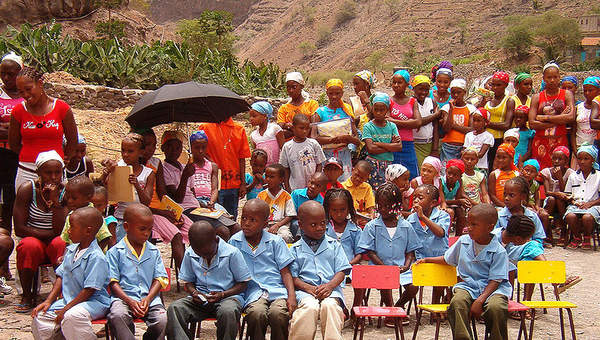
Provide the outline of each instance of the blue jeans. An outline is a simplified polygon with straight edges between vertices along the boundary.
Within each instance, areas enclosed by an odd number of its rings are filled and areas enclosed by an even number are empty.
[[[218,197],[218,203],[226,209],[228,213],[234,217],[234,220],[237,220],[239,197],[239,189],[237,188],[234,189],[225,189],[219,190]]]

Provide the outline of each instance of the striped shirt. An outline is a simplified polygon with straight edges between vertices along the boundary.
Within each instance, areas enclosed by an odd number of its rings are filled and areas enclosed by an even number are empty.
[[[29,216],[27,222],[27,224],[29,227],[41,229],[52,229],[53,227],[52,219],[53,215],[52,211],[46,212],[42,210],[37,206],[36,193],[36,187],[35,182],[31,179],[32,185],[32,201],[29,207]],[[60,200],[64,194],[64,188],[60,195]]]

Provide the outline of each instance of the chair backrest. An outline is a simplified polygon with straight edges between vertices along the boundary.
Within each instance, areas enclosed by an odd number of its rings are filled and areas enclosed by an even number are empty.
[[[450,248],[460,237],[461,236],[459,236],[452,236],[448,238],[448,243]]]
[[[171,289],[171,268],[165,267],[167,274],[168,283],[166,287],[160,290],[162,292],[170,291]]]
[[[566,280],[566,269],[565,262],[561,261],[519,261],[517,265],[518,268],[517,272],[519,283],[564,283]]]
[[[400,270],[398,266],[374,265],[356,265],[352,267],[352,284],[353,288],[365,288],[388,289],[397,289],[400,285]]]
[[[455,285],[457,282],[457,277],[456,268],[449,265],[429,263],[422,263],[412,265],[413,286],[433,286],[446,287]]]

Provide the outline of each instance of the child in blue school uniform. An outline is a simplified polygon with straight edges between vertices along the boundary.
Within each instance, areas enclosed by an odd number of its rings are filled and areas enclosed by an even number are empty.
[[[168,340],[193,339],[195,335],[190,333],[188,326],[190,322],[199,322],[207,318],[217,318],[217,338],[225,340],[235,340],[238,333],[241,313],[244,300],[241,294],[245,291],[248,282],[251,278],[248,267],[241,252],[218,237],[214,228],[207,221],[199,221],[192,224],[189,231],[190,246],[185,252],[178,278],[184,282],[184,288],[190,295],[175,301],[167,309],[167,336]]]
[[[407,218],[407,222],[411,225],[422,244],[421,248],[415,250],[415,256],[417,260],[428,257],[442,256],[448,248],[449,229],[451,220],[448,213],[438,208],[437,204],[439,200],[439,188],[429,184],[425,184],[418,187],[413,194],[413,213]],[[406,289],[407,293],[400,302],[399,306],[404,307],[405,303],[414,297],[419,289],[411,284]],[[444,287],[433,287],[432,303],[440,303]]]
[[[324,202],[324,207],[328,223],[326,233],[329,236],[339,241],[350,264],[355,265],[360,263],[362,255],[359,250],[358,245],[362,231],[356,224],[356,213],[353,203],[353,199],[349,191],[342,189],[331,189],[327,191]],[[359,306],[362,300],[364,293],[364,289],[358,289],[354,288],[354,297],[353,306]]]
[[[308,201],[301,205],[298,211],[299,225],[303,232],[302,238],[293,245],[290,250],[295,259],[291,268],[299,308],[293,313],[290,325],[290,340],[299,340],[314,339],[317,328],[317,320],[320,316],[320,326],[323,339],[342,339],[342,331],[345,313],[345,307],[342,289],[345,277],[350,273],[351,267],[345,255],[341,244],[336,240],[326,235],[326,228],[327,222],[324,207],[315,201]]]
[[[252,277],[244,293],[246,318],[248,326],[247,333],[252,340],[264,340],[268,325],[271,327],[271,340],[284,340],[288,338],[288,327],[290,316],[297,306],[295,290],[290,268],[293,257],[283,239],[266,231],[270,210],[267,203],[259,199],[253,199],[246,202],[243,208],[241,216],[241,226],[242,230],[231,237],[229,243],[241,251]]]
[[[314,200],[322,204],[324,197],[322,193],[326,191],[328,179],[324,172],[316,172],[310,177],[307,188],[297,189],[291,192],[291,196],[295,209],[298,210],[301,205],[305,202],[310,200]]]
[[[106,288],[108,281],[108,263],[95,237],[103,222],[101,214],[92,207],[86,207],[75,210],[69,217],[70,223],[69,236],[74,243],[67,247],[62,264],[56,270],[57,278],[51,291],[46,300],[36,307],[32,312],[32,333],[35,340],[46,339],[64,338],[68,340],[95,340],[96,336],[93,330],[91,322],[104,317],[109,308],[110,300]]]
[[[138,318],[143,319],[147,325],[147,330],[142,339],[160,339],[164,340],[167,321],[166,311],[159,296],[160,290],[168,285],[167,275],[160,252],[155,246],[148,241],[152,233],[153,221],[152,211],[144,205],[135,203],[128,206],[124,213],[124,228],[127,234],[124,238],[107,252],[107,257],[109,264],[109,285],[112,296],[110,310],[107,316],[112,333],[117,339],[130,340],[135,340],[135,327],[132,319]]]
[[[461,280],[453,288],[453,296],[448,309],[448,317],[454,340],[473,339],[470,323],[471,317],[477,318],[483,317],[487,329],[490,333],[489,340],[507,340],[508,299],[511,295],[513,289],[508,281],[508,256],[505,249],[492,232],[497,221],[497,215],[496,208],[490,204],[484,203],[476,205],[470,209],[467,218],[467,226],[468,234],[462,235],[454,245],[447,250],[443,256],[420,259],[417,263],[430,263],[447,264],[457,267],[457,273]]]
[[[386,182],[377,189],[375,199],[379,217],[371,221],[365,226],[358,245],[360,252],[366,252],[370,259],[369,264],[382,265],[392,265],[400,267],[400,284],[405,287],[413,282],[410,267],[415,258],[415,251],[421,248],[422,244],[412,226],[403,218],[399,218],[401,209],[402,194],[396,185]],[[392,290],[381,290],[383,303],[387,306],[393,306]],[[385,323],[392,328],[395,320],[386,318]],[[410,294],[405,291],[399,302],[406,298],[404,294]]]

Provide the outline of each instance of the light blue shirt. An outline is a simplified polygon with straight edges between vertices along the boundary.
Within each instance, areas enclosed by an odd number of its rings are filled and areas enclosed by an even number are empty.
[[[429,219],[440,226],[444,231],[444,237],[437,237],[428,227],[424,229],[421,224],[419,219],[417,213],[411,214],[406,220],[413,228],[422,245],[423,246],[415,251],[416,259],[420,259],[430,257],[442,256],[448,248],[448,234],[450,223],[450,218],[449,214],[435,207],[434,207],[431,212]]]
[[[542,243],[546,236],[542,223],[537,214],[523,206],[525,216],[530,218],[534,222],[535,230],[531,239]],[[509,220],[512,215],[507,207],[503,207],[498,213],[498,220],[495,228],[507,229],[506,228]]]
[[[318,286],[330,282],[338,271],[347,273],[352,269],[340,243],[336,240],[326,235],[315,253],[306,243],[303,238],[293,244],[290,250],[295,259],[292,263],[291,269],[292,277],[298,278],[308,284]],[[344,281],[332,291],[330,297],[335,298],[339,298],[343,303],[344,299],[342,289],[344,285]],[[298,305],[302,299],[310,295],[304,291],[296,290],[297,301]]]
[[[359,249],[361,252],[374,251],[383,262],[386,265],[404,266],[405,262],[406,254],[421,248],[422,244],[413,228],[407,221],[402,218],[398,219],[396,231],[391,238],[386,227],[381,217],[379,217],[367,223],[362,233],[359,243]],[[400,274],[400,282],[403,286],[412,282],[412,275],[410,270]],[[369,264],[373,264],[370,260]]]
[[[250,273],[243,256],[239,250],[219,238],[218,249],[209,267],[203,258],[195,253],[191,246],[186,249],[179,273],[179,278],[183,281],[195,284],[195,288],[201,293],[208,294],[212,291],[215,292],[224,291],[231,288],[237,283],[249,281],[251,277]],[[234,295],[235,298],[243,305],[245,301],[241,295]]]
[[[320,121],[322,122],[326,122],[331,120],[349,118],[353,118],[347,114],[342,108],[338,108],[334,110],[326,106],[322,106],[317,109],[315,113],[320,117]]]
[[[349,262],[357,255],[362,253],[359,250],[358,244],[363,230],[358,227],[349,219],[343,232],[339,239],[335,231],[331,222],[327,224],[326,234],[340,242]]]
[[[296,210],[297,212],[301,204],[307,201],[312,200],[313,200],[318,202],[323,205],[324,198],[322,194],[320,193],[313,199],[309,198],[307,192],[308,188],[303,188],[301,189],[296,189],[292,191],[291,196],[293,202]]]
[[[497,228],[490,232],[495,236],[497,240],[505,249],[507,253],[509,261],[509,267],[508,271],[517,270],[517,264],[520,259],[521,254],[523,249],[523,245],[519,246],[512,243],[504,244],[502,241],[502,233],[505,229]]]
[[[444,255],[444,260],[450,265],[457,267],[457,273],[463,281],[456,284],[454,288],[466,289],[474,300],[481,295],[491,280],[501,281],[499,286],[491,295],[499,294],[510,298],[512,291],[512,287],[508,281],[508,274],[509,262],[507,252],[495,236],[490,242],[476,257],[474,251],[474,241],[467,235],[462,235],[457,242],[448,249]]]
[[[249,269],[252,279],[248,284],[247,288],[244,294],[245,300],[245,306],[259,299],[264,291],[268,292],[268,301],[272,301],[278,299],[287,299],[288,293],[282,279],[280,271],[292,263],[294,259],[286,244],[281,237],[274,235],[263,229],[261,239],[254,253],[249,245],[243,232],[241,231],[232,236],[228,243],[240,250]]]
[[[160,252],[154,245],[146,240],[145,249],[139,260],[132,252],[123,239],[114,246],[110,248],[106,255],[109,265],[109,280],[115,279],[124,292],[130,297],[138,301],[147,296],[154,280],[160,277],[168,278]],[[162,305],[160,297],[158,293],[149,304],[151,306]],[[110,301],[119,300],[113,296]]]
[[[56,269],[56,275],[62,278],[62,298],[56,301],[51,305],[50,310],[54,311],[62,309],[70,302],[85,288],[92,288],[97,291],[86,301],[80,303],[90,314],[93,320],[104,317],[108,310],[110,305],[110,298],[107,291],[109,267],[107,260],[98,244],[95,238],[90,245],[80,257],[74,262],[74,257],[79,245],[78,243],[69,245],[66,250],[62,264]]]

